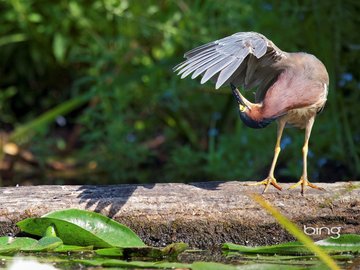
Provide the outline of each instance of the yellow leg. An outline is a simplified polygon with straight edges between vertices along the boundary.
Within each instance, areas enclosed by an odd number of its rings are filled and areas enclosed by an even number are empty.
[[[280,144],[283,131],[284,127],[285,127],[286,121],[280,119],[278,122],[277,138],[276,145],[274,151],[274,155],[271,167],[267,178],[260,182],[255,183],[251,184],[247,184],[245,185],[252,186],[261,185],[265,185],[263,192],[264,193],[266,192],[270,185],[272,185],[279,190],[282,190],[282,186],[278,185],[276,180],[274,176],[274,172],[278,157],[281,150]]]
[[[303,154],[303,173],[300,179],[296,184],[292,185],[289,189],[297,188],[300,184],[301,186],[301,192],[302,196],[304,194],[305,186],[309,186],[309,187],[321,190],[325,190],[324,189],[313,184],[308,181],[307,174],[307,162],[308,148],[308,144],[312,128],[314,123],[315,117],[315,116],[308,120],[305,131],[305,140],[304,145],[302,150]]]

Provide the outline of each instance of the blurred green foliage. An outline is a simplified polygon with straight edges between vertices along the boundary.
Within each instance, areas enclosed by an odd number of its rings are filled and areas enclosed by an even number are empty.
[[[358,30],[360,5],[357,0],[331,1],[278,1],[254,0],[234,1],[107,0],[61,0],[53,2],[44,0],[2,0],[0,4],[0,129],[11,132],[60,104],[84,95],[90,96],[88,103],[80,105],[67,114],[61,115],[54,121],[34,127],[38,133],[20,141],[41,160],[58,159],[63,160],[74,159],[84,166],[95,163],[100,183],[213,180],[257,180],[266,175],[272,158],[276,132],[276,124],[262,130],[253,130],[244,126],[238,117],[234,101],[227,87],[215,91],[212,84],[201,85],[198,80],[181,79],[172,72],[172,67],[181,61],[184,52],[204,43],[241,31],[256,31],[264,34],[284,51],[304,51],[315,54],[327,66],[331,79],[328,103],[324,111],[317,119],[310,142],[309,171],[311,178],[337,181],[360,176],[360,131],[358,116],[360,112],[359,66],[360,34]],[[287,128],[283,142],[283,148],[276,173],[280,179],[295,181],[301,174],[301,146],[303,142],[303,131]],[[69,151],[67,135],[80,126],[77,141]]]

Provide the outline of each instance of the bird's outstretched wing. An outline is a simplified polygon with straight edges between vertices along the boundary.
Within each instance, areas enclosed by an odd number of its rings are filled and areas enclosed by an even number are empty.
[[[261,100],[269,87],[276,79],[281,70],[277,67],[276,62],[287,57],[287,53],[282,51],[271,41],[261,34],[254,32],[239,32],[227,37],[206,44],[196,48],[184,54],[184,57],[188,59],[173,68],[183,78],[192,73],[191,79],[193,79],[202,74],[201,84],[203,84],[210,79],[216,83],[216,89],[225,84],[231,83],[246,89],[258,88],[256,95],[256,100]]]

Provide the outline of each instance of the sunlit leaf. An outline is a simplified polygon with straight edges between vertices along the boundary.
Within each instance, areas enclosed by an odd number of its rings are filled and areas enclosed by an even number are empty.
[[[108,247],[116,246],[121,247],[135,247],[146,246],[137,235],[127,227],[105,216],[92,212],[74,209],[70,209],[60,211],[52,212],[40,218],[31,218],[21,221],[17,224],[22,231],[39,236],[43,236],[50,225],[55,227],[56,234],[65,244],[81,246]]]
[[[317,245],[326,246],[343,247],[343,248],[347,247],[351,247],[355,250],[360,247],[360,235],[354,234],[343,234],[338,237],[339,238],[330,237],[326,239],[315,242]]]
[[[76,209],[69,209],[65,210],[57,211],[44,215],[43,217],[52,218],[59,220],[63,220],[77,225],[82,228],[92,233],[102,239],[108,243],[113,246],[124,247],[140,247],[145,245],[141,239],[129,228],[124,225],[117,222],[107,217],[100,214],[94,212]]]
[[[49,218],[29,218],[24,220],[17,223],[18,227],[23,231],[30,234],[41,236],[45,233],[47,228],[52,225],[56,226],[57,235],[65,244],[83,246],[106,247],[111,247],[111,245],[105,241],[98,237],[92,233],[76,225],[66,221]]]
[[[1,46],[13,43],[22,42],[26,40],[27,38],[25,34],[20,33],[16,33],[14,34],[8,35],[0,37],[0,46]]]

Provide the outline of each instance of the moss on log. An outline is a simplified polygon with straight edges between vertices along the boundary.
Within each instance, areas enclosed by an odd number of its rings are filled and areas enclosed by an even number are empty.
[[[127,225],[132,229],[149,245],[160,246],[175,242],[183,241],[196,248],[207,248],[220,245],[227,241],[247,245],[257,245],[272,244],[292,240],[294,238],[280,227],[271,216],[266,213],[248,194],[261,192],[261,187],[254,187],[244,186],[242,182],[204,182],[187,184],[171,183],[140,185],[80,186],[38,186],[6,187],[0,188],[0,235],[14,234],[19,233],[15,223],[27,217],[41,216],[51,211],[69,208],[76,208],[99,212]],[[319,183],[326,191],[307,189],[304,197],[300,195],[300,189],[292,190],[286,190],[289,184],[283,184],[284,190],[280,192],[271,188],[263,197],[273,204],[285,215],[298,224],[300,228],[306,228],[313,239],[319,239],[327,237],[335,227],[340,228],[340,233],[360,233],[360,182],[339,182],[329,184]]]

